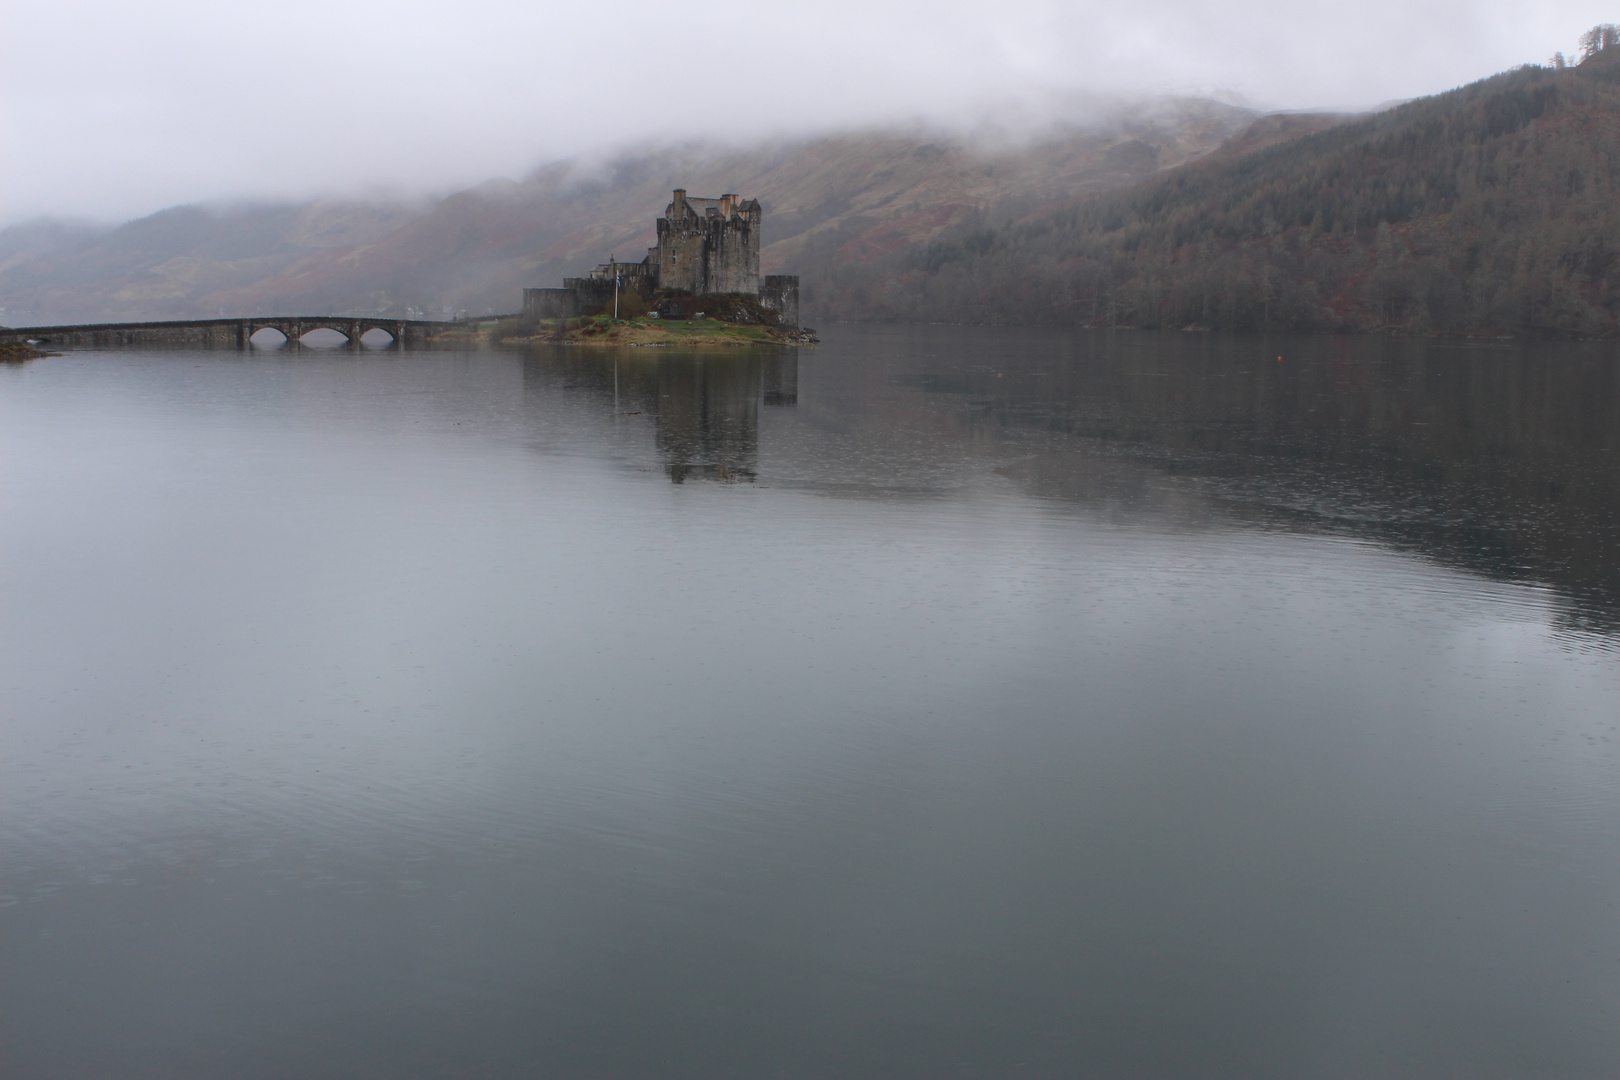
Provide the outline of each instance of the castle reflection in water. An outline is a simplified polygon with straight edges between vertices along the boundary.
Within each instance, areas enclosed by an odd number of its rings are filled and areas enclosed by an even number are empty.
[[[671,481],[708,480],[733,483],[754,481],[758,472],[760,408],[795,407],[798,397],[798,356],[795,350],[699,352],[621,349],[608,353],[556,346],[531,356],[525,363],[525,381],[547,390],[555,386],[560,373],[567,388],[589,390],[605,400],[611,395],[617,416],[651,418],[660,459]]]

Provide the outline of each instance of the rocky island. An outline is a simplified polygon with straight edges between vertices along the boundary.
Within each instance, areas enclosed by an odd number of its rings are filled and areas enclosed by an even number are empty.
[[[717,198],[690,197],[684,189],[674,189],[671,202],[656,223],[657,244],[638,262],[620,262],[612,258],[581,278],[565,278],[562,288],[525,288],[522,314],[499,329],[495,335],[505,341],[560,341],[585,344],[696,345],[809,344],[817,338],[799,323],[799,277],[758,274],[764,212],[758,200],[725,193]]]

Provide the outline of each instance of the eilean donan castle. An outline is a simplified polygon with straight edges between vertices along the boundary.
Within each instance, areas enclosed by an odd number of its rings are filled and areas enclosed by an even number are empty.
[[[757,199],[743,200],[731,193],[715,198],[689,197],[684,189],[676,189],[663,217],[656,221],[658,244],[638,263],[611,262],[599,266],[586,277],[565,279],[561,289],[524,289],[524,314],[534,318],[569,317],[593,312],[612,305],[615,289],[636,291],[649,299],[659,292],[691,295],[738,294],[755,298],[786,327],[799,327],[798,276],[759,276],[762,211]]]

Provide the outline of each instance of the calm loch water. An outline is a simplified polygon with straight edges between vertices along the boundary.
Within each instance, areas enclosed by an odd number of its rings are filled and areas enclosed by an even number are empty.
[[[836,327],[805,353],[454,353],[328,351],[79,353],[0,371],[0,1076],[33,1078],[692,1077],[1598,1078],[1620,1074],[1620,368],[1613,346],[1440,347],[1423,343]]]

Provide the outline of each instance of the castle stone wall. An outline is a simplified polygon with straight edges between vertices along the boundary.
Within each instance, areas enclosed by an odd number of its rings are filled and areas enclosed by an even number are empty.
[[[697,294],[707,291],[704,286],[708,276],[707,239],[705,232],[688,219],[673,221],[662,217],[657,223],[659,243],[654,256],[658,265],[657,283],[660,288],[681,289]]]
[[[593,277],[564,279],[564,288],[572,290],[576,293],[576,310],[578,314],[594,314],[606,307],[610,307],[613,301],[614,285],[612,279],[600,279]]]
[[[523,293],[523,313],[526,317],[535,319],[570,318],[579,314],[577,290],[568,288],[524,288]]]
[[[799,297],[799,278],[795,275],[768,275],[763,278],[758,292],[760,304],[777,315],[781,325],[795,329],[800,328]]]
[[[709,268],[705,292],[757,294],[759,286],[758,232],[753,223],[710,219],[704,223],[709,226]]]

